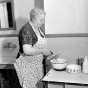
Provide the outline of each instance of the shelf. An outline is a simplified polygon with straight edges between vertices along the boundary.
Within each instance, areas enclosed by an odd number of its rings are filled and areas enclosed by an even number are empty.
[[[0,69],[14,69],[13,64],[0,64]]]
[[[17,37],[18,35],[18,31],[16,30],[3,30],[1,31],[0,32],[0,37]]]

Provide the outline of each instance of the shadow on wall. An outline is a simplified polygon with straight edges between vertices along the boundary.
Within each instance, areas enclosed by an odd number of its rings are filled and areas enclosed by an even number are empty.
[[[28,18],[18,17],[20,18],[16,18],[16,25],[18,32],[24,24],[28,22]]]

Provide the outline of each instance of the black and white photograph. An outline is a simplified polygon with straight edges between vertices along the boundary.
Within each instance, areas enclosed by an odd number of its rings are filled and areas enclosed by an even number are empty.
[[[0,88],[88,88],[88,20],[88,0],[0,0]]]

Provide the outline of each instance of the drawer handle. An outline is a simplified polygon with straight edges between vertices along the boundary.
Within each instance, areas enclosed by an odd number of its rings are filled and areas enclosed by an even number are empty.
[[[5,48],[13,48],[11,49],[17,48],[17,45],[10,42],[9,42],[5,44],[4,47]]]

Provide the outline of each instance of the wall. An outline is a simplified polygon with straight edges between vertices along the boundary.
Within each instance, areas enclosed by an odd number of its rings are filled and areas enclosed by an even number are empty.
[[[48,0],[44,0],[44,6],[46,13],[46,23],[45,21],[46,25],[46,34],[54,34],[63,33],[61,34],[66,33],[88,33],[88,29],[87,31],[88,25],[87,27],[88,23],[87,18],[88,20],[87,11],[88,10],[87,7],[88,7],[86,3],[87,3],[87,0],[51,0],[53,1]]]
[[[55,53],[60,53],[60,57],[66,58],[68,61],[68,62],[73,63],[75,63],[76,60],[74,59],[78,59],[76,58],[81,57],[88,56],[88,38],[86,37],[63,37],[61,38],[48,38],[47,40],[49,49],[53,50]]]
[[[51,15],[47,11],[46,14],[48,13],[49,16],[45,15],[47,16],[46,19],[46,34],[50,33],[48,34],[57,33],[55,34],[61,33],[78,32],[88,32],[88,16],[87,18],[88,12],[88,8],[87,3],[88,5],[88,0],[58,0],[53,0],[54,2],[52,3],[52,1],[48,0],[45,0],[47,4],[47,7],[50,9]],[[48,48],[52,50],[56,53],[60,53],[60,57],[63,58],[67,59],[68,63],[76,63],[76,59],[79,57],[77,56],[81,57],[88,56],[88,37],[59,37],[55,38],[47,38],[48,46]],[[63,10],[65,11],[64,13],[66,14],[61,14],[63,13],[62,11],[64,7],[63,6],[64,3],[66,3],[66,1],[68,1],[68,3],[72,2],[70,1],[77,2],[77,3],[75,3],[77,8],[78,8],[79,5],[77,5],[78,3],[80,1],[81,3],[78,4],[80,4],[82,5],[79,10],[77,9],[75,7],[76,11],[75,13],[73,8],[71,11],[71,8]],[[80,86],[70,85],[66,85],[66,88],[86,88],[88,87]],[[50,83],[49,88],[59,88],[62,86],[52,85]],[[55,1],[62,2],[62,4],[58,3],[57,4],[57,5],[53,7],[54,3],[55,3]],[[56,16],[57,11],[56,10],[57,8],[59,12]],[[66,12],[67,10],[70,14],[70,15]],[[48,5],[52,4],[52,6],[52,7]],[[61,7],[63,8],[58,8],[57,6]],[[61,16],[59,17],[57,19],[57,16]],[[50,4],[49,1],[51,2]],[[72,4],[74,4],[73,2]],[[77,11],[78,10],[78,13]],[[55,12],[55,13],[52,12]],[[62,16],[63,15],[65,16]]]
[[[45,24],[46,28],[46,34],[54,34],[54,33],[56,34],[63,33],[61,34],[66,33],[71,33],[69,32],[73,33],[80,32],[78,33],[86,32],[84,33],[88,32],[88,25],[87,27],[88,21],[88,16],[87,18],[88,10],[87,12],[88,7],[87,5],[88,1],[86,0],[51,0],[53,1],[47,0],[49,1],[45,0],[44,1],[44,8],[46,12],[46,20],[45,18],[46,22]],[[48,40],[48,47],[54,51],[54,52],[58,52],[62,53],[61,57],[64,57],[70,60],[67,61],[74,62],[74,59],[78,58],[78,56],[82,56],[84,57],[85,55],[88,56],[88,49],[87,51],[88,45],[87,47],[88,43],[88,38],[86,37],[59,37],[55,38],[50,38],[46,39]]]
[[[14,11],[16,20],[17,31],[18,30],[22,27],[23,23],[24,24],[28,21],[29,17],[29,13],[30,11],[34,6],[34,0],[14,0],[14,5],[15,13]]]

